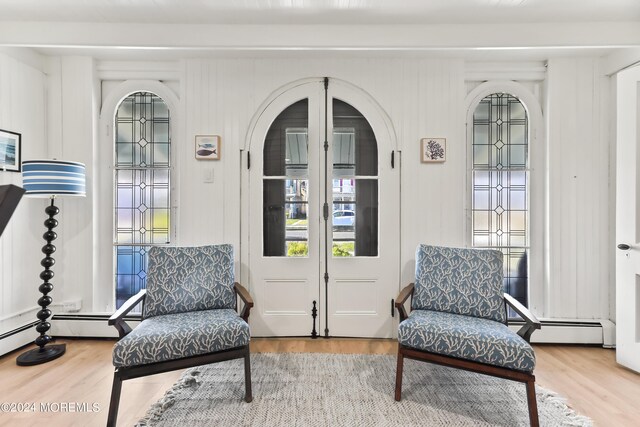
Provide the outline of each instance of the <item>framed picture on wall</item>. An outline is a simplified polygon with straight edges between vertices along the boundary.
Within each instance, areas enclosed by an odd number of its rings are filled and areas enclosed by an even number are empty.
[[[425,163],[440,162],[445,162],[446,158],[446,138],[421,138],[421,162]]]
[[[219,135],[195,135],[195,158],[201,160],[220,160],[221,156],[221,139]]]
[[[21,134],[0,129],[0,171],[21,172]]]

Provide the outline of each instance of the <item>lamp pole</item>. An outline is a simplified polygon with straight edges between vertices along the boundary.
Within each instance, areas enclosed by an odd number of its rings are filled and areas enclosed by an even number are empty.
[[[40,274],[40,278],[44,282],[39,286],[39,290],[43,295],[38,299],[38,304],[42,308],[37,312],[37,317],[40,321],[36,327],[36,331],[41,334],[35,340],[35,344],[40,347],[23,353],[16,360],[17,365],[24,366],[29,366],[44,363],[62,356],[66,350],[66,344],[46,345],[53,340],[47,333],[51,326],[47,320],[51,315],[51,311],[47,308],[52,302],[52,298],[48,295],[53,289],[53,285],[49,281],[54,277],[54,273],[50,268],[55,264],[55,260],[51,255],[55,252],[56,248],[51,242],[57,238],[57,233],[52,230],[58,225],[58,221],[54,218],[59,212],[59,208],[54,205],[54,200],[55,196],[51,196],[51,204],[45,208],[45,212],[49,217],[43,222],[47,230],[43,236],[47,243],[42,247],[42,251],[45,255],[41,262],[44,269]]]
[[[61,211],[54,204],[56,196],[86,196],[85,165],[78,162],[55,160],[30,160],[22,162],[23,176],[23,185],[26,196],[37,197],[46,197],[50,199],[50,204],[44,209],[48,217],[43,223],[47,230],[43,235],[46,244],[41,248],[45,256],[40,263],[44,269],[39,276],[42,282],[38,289],[43,294],[38,300],[38,304],[41,308],[37,313],[38,322],[35,330],[40,334],[34,341],[37,347],[23,353],[17,357],[16,362],[18,366],[30,366],[48,362],[62,356],[66,350],[66,344],[47,345],[54,339],[47,333],[52,326],[48,321],[52,313],[48,307],[52,302],[52,297],[48,294],[53,291],[54,286],[50,281],[55,276],[52,268],[56,262],[52,256],[56,249],[52,242],[58,237],[54,229],[59,225],[55,217]]]

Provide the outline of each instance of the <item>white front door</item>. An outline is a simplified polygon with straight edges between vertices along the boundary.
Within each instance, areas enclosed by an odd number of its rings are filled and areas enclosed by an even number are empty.
[[[616,257],[616,356],[618,363],[640,373],[640,193],[640,147],[640,66],[636,67],[618,73],[617,96],[617,168],[616,244],[618,245]]]
[[[391,302],[399,288],[399,165],[392,166],[393,131],[378,106],[363,93],[340,81],[319,79],[293,86],[269,102],[253,127],[250,138],[249,201],[249,227],[246,239],[249,245],[249,280],[256,304],[252,317],[252,333],[257,336],[302,336],[311,334],[313,325],[311,314],[314,301],[317,308],[316,331],[321,336],[392,337],[394,327]]]

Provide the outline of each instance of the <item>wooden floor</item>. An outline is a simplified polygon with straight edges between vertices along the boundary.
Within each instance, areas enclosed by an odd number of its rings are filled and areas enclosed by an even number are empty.
[[[114,340],[60,340],[67,343],[67,353],[61,358],[46,364],[30,367],[17,367],[14,360],[24,349],[0,358],[0,426],[41,426],[46,421],[47,426],[105,426],[112,378],[111,352]],[[597,426],[640,426],[640,375],[616,365],[614,351],[596,347],[545,345],[539,345],[535,347],[537,359],[536,374],[537,384],[565,396],[570,406],[595,420]],[[301,352],[395,354],[397,343],[392,340],[346,339],[263,339],[253,338],[251,345],[252,352]],[[130,426],[143,416],[150,405],[161,397],[180,376],[180,372],[172,372],[149,377],[126,381],[123,386],[118,425]],[[7,403],[25,405],[30,412],[5,412]],[[90,412],[71,412],[75,405],[76,410],[86,403]],[[389,384],[390,397],[395,385]]]

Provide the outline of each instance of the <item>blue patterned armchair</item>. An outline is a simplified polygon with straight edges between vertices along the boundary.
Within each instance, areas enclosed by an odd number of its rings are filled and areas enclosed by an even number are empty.
[[[539,426],[534,378],[535,354],[528,340],[534,330],[540,328],[540,323],[529,311],[510,295],[503,293],[503,253],[493,250],[452,248],[419,245],[416,254],[416,281],[402,290],[395,301],[400,317],[398,332],[398,352],[395,397],[400,402],[402,389],[403,359],[407,358],[424,361],[500,377],[525,383],[531,426]],[[516,333],[507,327],[507,304],[525,320],[524,326]],[[403,304],[411,296],[411,312],[408,316]]]
[[[129,299],[109,320],[109,324],[117,328],[120,338],[113,350],[114,378],[107,425],[112,427],[116,424],[122,381],[154,374],[238,358],[244,358],[245,390],[245,402],[252,401],[249,346],[250,336],[248,318],[253,301],[247,290],[234,280],[234,260],[232,245],[212,245],[199,247],[152,247],[148,253],[148,272],[146,289]],[[133,330],[125,323],[124,318],[138,303],[143,303],[142,322]],[[243,302],[243,310],[239,316],[236,311],[238,295]]]

